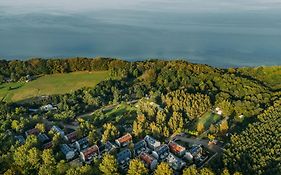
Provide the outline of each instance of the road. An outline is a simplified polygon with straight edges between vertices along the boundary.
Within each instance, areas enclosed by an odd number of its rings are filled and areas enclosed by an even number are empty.
[[[205,147],[209,150],[216,153],[220,154],[223,153],[223,149],[220,147],[214,144],[209,144],[208,145],[209,141],[210,140],[204,139],[188,138],[180,136],[176,136],[172,139],[175,141],[180,140],[178,141],[186,142],[192,144],[200,144]]]

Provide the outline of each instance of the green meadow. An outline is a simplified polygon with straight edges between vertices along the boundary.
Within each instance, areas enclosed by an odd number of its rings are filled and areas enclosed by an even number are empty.
[[[62,94],[72,92],[83,87],[93,87],[100,82],[110,77],[108,71],[96,71],[94,72],[79,72],[60,74],[45,75],[38,78],[30,82],[26,82],[6,83],[0,85],[0,100],[8,102],[14,102],[38,96],[58,94]]]

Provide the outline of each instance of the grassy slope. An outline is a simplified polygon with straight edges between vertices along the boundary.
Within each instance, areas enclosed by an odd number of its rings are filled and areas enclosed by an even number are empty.
[[[219,115],[211,113],[212,112],[208,112],[206,113],[202,116],[202,117],[198,119],[197,126],[199,122],[200,123],[204,123],[203,124],[205,128],[206,129],[207,129],[211,126],[210,125],[215,123],[219,120],[220,120],[221,117]]]
[[[28,83],[12,83],[2,84],[0,90],[0,99],[4,98],[3,100],[8,102],[13,101],[17,101],[28,98],[38,96],[44,95],[61,94],[71,92],[83,87],[94,87],[98,83],[103,80],[109,77],[109,73],[106,71],[99,71],[97,72],[77,72],[65,74],[60,74],[46,75]],[[12,90],[9,90],[9,87],[12,87]]]

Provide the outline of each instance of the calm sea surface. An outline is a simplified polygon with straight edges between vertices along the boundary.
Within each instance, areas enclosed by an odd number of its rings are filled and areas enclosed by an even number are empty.
[[[8,59],[26,59],[32,57],[43,57],[47,58],[58,57],[65,57],[84,56],[88,57],[103,56],[121,58],[128,60],[140,60],[150,58],[177,59],[186,59],[192,62],[208,64],[221,67],[234,66],[281,65],[281,11],[269,11],[263,12],[253,11],[249,11],[241,13],[227,12],[206,13],[202,12],[198,13],[192,13],[182,10],[178,11],[175,9],[167,11],[162,10],[158,11],[139,9],[132,10],[128,9],[96,10],[80,13],[67,14],[59,13],[44,13],[44,11],[34,13],[10,14],[3,12],[0,7],[0,57]]]

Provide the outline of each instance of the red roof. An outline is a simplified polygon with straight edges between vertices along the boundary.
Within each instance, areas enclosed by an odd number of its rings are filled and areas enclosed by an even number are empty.
[[[99,152],[99,149],[97,145],[94,145],[90,147],[82,152],[83,156],[84,154],[85,159],[87,159],[94,154]]]
[[[148,153],[142,152],[140,155],[140,159],[146,163],[148,165],[149,165],[153,162],[154,158],[150,155]]]
[[[132,139],[132,138],[131,134],[127,133],[127,134],[117,139],[117,140],[120,144],[131,141]]]
[[[169,145],[170,148],[172,152],[177,153],[181,153],[179,152],[185,151],[185,147],[182,146],[174,142],[170,142]]]
[[[36,128],[32,128],[34,129],[27,130],[26,133],[28,135],[38,135],[39,134],[39,130]]]
[[[48,149],[52,147],[52,142],[49,142],[43,145],[43,149]]]
[[[77,132],[73,131],[75,132],[70,133],[66,135],[67,139],[71,142],[75,141],[77,138]]]

